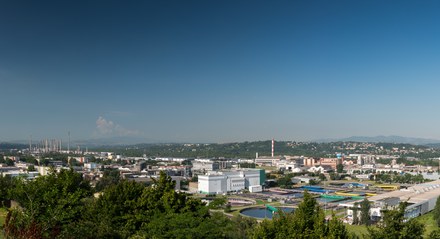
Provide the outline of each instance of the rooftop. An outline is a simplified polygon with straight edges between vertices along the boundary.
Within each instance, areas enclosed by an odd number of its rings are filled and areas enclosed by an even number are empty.
[[[404,189],[394,191],[374,196],[369,198],[370,201],[376,201],[383,200],[386,198],[394,197],[398,197],[402,201],[406,201],[410,203],[420,203],[432,198],[438,197],[440,194],[440,180],[436,180],[431,182],[420,184]]]

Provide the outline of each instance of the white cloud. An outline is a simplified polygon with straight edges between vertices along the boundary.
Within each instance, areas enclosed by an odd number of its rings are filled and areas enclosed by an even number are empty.
[[[101,136],[133,136],[138,135],[141,133],[137,130],[133,130],[127,129],[117,124],[110,120],[108,120],[101,116],[100,115],[96,121],[96,126],[97,134]]]

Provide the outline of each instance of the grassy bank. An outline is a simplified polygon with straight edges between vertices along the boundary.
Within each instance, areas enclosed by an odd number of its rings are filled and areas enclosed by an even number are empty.
[[[433,231],[438,228],[435,221],[433,217],[433,212],[431,212],[417,218],[417,221],[421,222],[424,226],[425,224],[425,229],[424,238],[428,238],[428,235]]]
[[[429,234],[433,231],[438,228],[433,217],[433,213],[431,212],[417,218],[416,220],[422,223],[425,227],[424,238],[428,238]],[[366,226],[356,225],[350,225],[346,224],[347,229],[349,232],[354,234],[362,238],[362,236],[368,234]]]
[[[363,225],[353,225],[345,224],[348,232],[357,236],[360,238],[363,238],[363,236],[368,234],[367,227]]]
[[[5,208],[0,208],[0,228],[2,228],[6,217],[7,211]],[[3,232],[4,231],[0,230],[0,239],[3,239],[4,237]]]

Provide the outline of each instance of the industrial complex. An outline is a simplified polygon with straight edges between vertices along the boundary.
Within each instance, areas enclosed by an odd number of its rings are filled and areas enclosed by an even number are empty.
[[[371,203],[370,214],[370,218],[374,221],[378,221],[383,215],[383,211],[387,209],[394,209],[402,202],[406,202],[407,204],[405,215],[406,218],[413,218],[425,214],[434,209],[436,201],[440,194],[440,180],[415,185],[411,187],[376,195],[368,198]],[[349,203],[342,203],[339,205],[347,207],[347,213],[348,223],[353,219],[353,211],[352,209],[355,205],[361,201],[354,201]]]
[[[153,179],[163,171],[176,182],[176,190],[183,190],[209,201],[217,195],[226,195],[230,204],[237,207],[257,206],[256,199],[264,202],[266,209],[273,205],[285,207],[289,209],[296,207],[301,201],[305,190],[312,194],[325,210],[335,210],[346,223],[353,223],[354,214],[359,213],[360,202],[366,198],[370,203],[370,217],[372,222],[379,222],[383,216],[384,210],[396,208],[401,202],[407,202],[405,218],[413,218],[428,213],[434,209],[436,201],[440,194],[440,185],[439,174],[434,166],[406,165],[397,161],[396,151],[402,154],[420,152],[414,149],[394,148],[377,155],[363,151],[363,153],[343,154],[337,152],[320,157],[314,157],[299,155],[275,155],[275,140],[271,145],[267,144],[266,156],[259,156],[257,152],[254,158],[197,158],[149,157],[143,156],[129,157],[111,152],[82,152],[76,155],[65,156],[66,162],[48,157],[43,158],[43,153],[47,151],[61,154],[65,152],[72,153],[69,143],[66,151],[62,149],[60,140],[42,140],[40,144],[29,144],[29,149],[23,151],[36,157],[36,164],[23,162],[19,154],[4,155],[4,161],[8,160],[10,165],[0,163],[0,173],[14,177],[21,177],[31,180],[39,176],[47,175],[51,169],[72,168],[95,184],[100,181],[105,170],[117,170],[122,178],[151,185]],[[353,143],[337,150],[373,148],[371,144],[357,144]],[[374,146],[374,151],[381,152],[381,146]],[[185,145],[182,147],[193,150],[194,145]],[[285,143],[290,147],[294,147],[296,143]],[[386,158],[389,163],[381,163]],[[233,195],[240,193],[239,197]]]
[[[246,189],[252,192],[262,191],[262,186],[265,181],[265,173],[264,169],[240,169],[242,170],[226,171],[216,171],[210,172],[206,175],[198,175],[198,191],[202,193],[209,194],[223,194],[229,192],[237,192]]]

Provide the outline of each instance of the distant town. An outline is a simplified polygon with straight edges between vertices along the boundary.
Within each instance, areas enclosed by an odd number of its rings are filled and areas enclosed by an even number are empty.
[[[118,146],[104,146],[92,148],[67,145],[60,140],[52,139],[29,143],[29,145],[9,144],[4,143],[0,145],[0,170],[2,177],[15,178],[30,181],[65,170],[72,170],[81,175],[98,194],[113,183],[122,180],[137,182],[146,185],[153,185],[163,172],[173,180],[176,192],[182,192],[202,200],[214,210],[225,209],[225,214],[231,216],[242,216],[252,218],[258,221],[271,218],[280,210],[287,212],[295,210],[302,201],[305,192],[310,193],[325,212],[326,217],[331,212],[347,225],[370,224],[378,223],[383,220],[385,209],[396,208],[403,202],[407,203],[404,214],[406,219],[416,218],[433,211],[440,193],[440,150],[434,147],[407,144],[344,142],[316,143],[292,142],[269,140],[265,141],[221,144],[161,144]],[[367,200],[368,204],[368,217],[363,216],[361,206]]]

